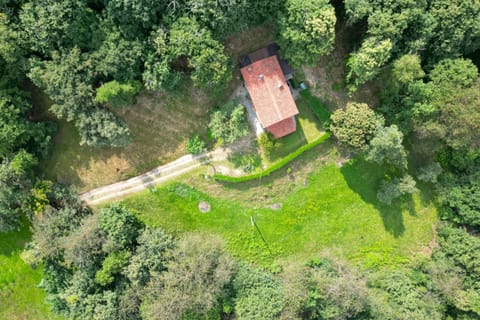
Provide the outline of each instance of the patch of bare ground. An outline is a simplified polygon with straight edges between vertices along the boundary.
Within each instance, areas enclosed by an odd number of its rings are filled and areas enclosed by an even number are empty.
[[[345,82],[347,71],[345,65],[349,54],[352,50],[351,46],[354,30],[344,22],[338,21],[337,23],[334,49],[332,53],[321,57],[315,67],[305,67],[300,71],[304,73],[305,79],[310,86],[313,94],[322,100],[332,111],[339,108],[344,108],[348,101],[365,102],[375,109],[379,104],[379,84],[375,81],[370,81],[359,88],[352,97],[348,96]]]
[[[422,255],[429,257],[431,256],[434,250],[434,249],[438,247],[436,228],[435,225],[432,225],[432,238],[428,245],[423,247],[422,248],[420,252]]]

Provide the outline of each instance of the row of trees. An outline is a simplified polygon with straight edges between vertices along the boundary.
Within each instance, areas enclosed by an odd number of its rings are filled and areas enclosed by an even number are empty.
[[[347,63],[349,70],[347,78],[351,90],[355,91],[358,86],[376,77],[391,61],[399,58],[408,53],[418,54],[422,60],[431,68],[436,63],[447,58],[456,58],[473,53],[480,48],[480,3],[474,1],[452,0],[448,1],[438,0],[428,1],[424,0],[418,1],[405,0],[395,1],[373,0],[360,1],[354,0],[344,0],[344,6],[350,24],[368,24],[368,30],[357,51],[353,52]]]
[[[472,1],[398,1],[394,2],[376,1],[345,1],[346,11],[351,23],[368,23],[368,31],[358,50],[351,55],[347,63],[349,70],[347,78],[353,90],[366,81],[377,78],[382,84],[381,104],[376,111],[363,104],[349,103],[344,110],[337,110],[332,117],[332,130],[339,142],[349,150],[363,155],[366,160],[375,162],[384,168],[386,176],[378,191],[378,200],[390,204],[397,198],[417,191],[416,182],[410,174],[436,192],[439,202],[439,214],[443,220],[437,227],[437,244],[430,258],[421,259],[401,270],[410,277],[405,287],[397,287],[396,283],[408,280],[403,276],[395,275],[395,282],[383,282],[386,286],[397,293],[404,306],[412,306],[410,299],[425,290],[434,290],[428,299],[416,304],[428,307],[429,318],[435,318],[443,314],[460,319],[480,319],[479,301],[480,296],[478,260],[480,256],[480,241],[478,237],[480,214],[479,179],[480,149],[478,132],[480,127],[479,74],[478,67],[470,60],[462,57],[480,48],[480,3]],[[424,318],[428,316],[405,310],[405,318]]]
[[[442,319],[453,308],[466,319],[479,313],[475,278],[478,274],[478,251],[480,244],[477,238],[471,237],[464,231],[446,226],[441,229],[439,241],[443,247],[433,255],[433,260],[417,257],[408,270],[371,270],[367,273],[357,270],[334,255],[326,253],[308,263],[288,265],[281,272],[273,274],[238,261],[224,251],[220,238],[198,234],[187,234],[178,239],[167,234],[162,229],[145,226],[134,214],[118,204],[108,206],[95,213],[84,207],[70,190],[57,186],[51,186],[46,193],[49,201],[45,211],[35,216],[33,223],[33,239],[21,257],[32,264],[43,263],[44,273],[41,285],[47,293],[47,297],[56,312],[73,319],[315,319]],[[467,273],[454,272],[464,267]]]
[[[38,1],[8,1],[0,7],[4,42],[2,50],[15,63],[11,65],[17,73],[27,75],[35,85],[44,89],[54,102],[51,111],[58,117],[74,123],[80,134],[82,144],[93,146],[125,146],[130,140],[129,131],[125,123],[111,112],[111,107],[129,105],[142,84],[149,90],[165,89],[172,90],[188,75],[194,86],[210,91],[221,92],[228,84],[231,78],[232,61],[224,52],[223,40],[228,36],[253,25],[267,23],[279,30],[280,40],[285,49],[285,56],[295,64],[314,63],[319,56],[332,50],[334,37],[335,15],[333,7],[327,0],[311,0],[307,1],[289,0],[282,2],[267,0],[235,0],[231,1],[191,0],[138,1],[110,0],[91,1],[87,0],[42,0]]]

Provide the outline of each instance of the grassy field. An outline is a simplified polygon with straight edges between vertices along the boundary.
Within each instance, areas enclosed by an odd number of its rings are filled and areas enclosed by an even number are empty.
[[[19,254],[25,243],[29,241],[30,237],[28,226],[24,226],[20,231],[8,233],[0,233],[0,320],[7,320],[56,319],[62,319],[55,316],[49,311],[49,307],[45,300],[45,293],[38,286],[42,276],[41,268],[33,269],[20,259]]]
[[[174,184],[138,194],[122,201],[125,205],[140,215],[148,224],[162,227],[171,232],[177,233],[199,231],[221,235],[225,238],[232,253],[255,263],[265,266],[285,260],[304,261],[326,249],[336,249],[348,258],[364,266],[373,267],[401,263],[428,245],[432,238],[432,226],[437,221],[435,205],[428,199],[428,194],[421,193],[403,202],[397,202],[390,206],[384,206],[376,200],[376,191],[383,173],[380,168],[358,159],[349,162],[339,169],[331,159],[323,166],[314,167],[306,179],[299,179],[284,171],[266,180],[243,185],[218,185],[205,190],[201,187],[204,182],[196,183],[199,178],[191,178],[182,183]],[[199,212],[198,201],[206,201],[211,204],[211,211],[207,213]],[[308,152],[315,158],[315,152],[329,153],[326,146],[319,146],[320,150],[314,149]],[[252,216],[261,233],[251,226]]]

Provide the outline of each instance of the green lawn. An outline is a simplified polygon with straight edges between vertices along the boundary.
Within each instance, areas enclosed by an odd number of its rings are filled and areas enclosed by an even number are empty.
[[[25,244],[30,238],[30,234],[28,226],[24,226],[19,232],[0,233],[0,319],[5,320],[31,320],[62,319],[55,316],[50,312],[48,304],[45,301],[45,293],[38,286],[42,276],[41,267],[34,270],[20,259],[19,254]]]
[[[360,160],[354,160],[339,168],[333,162],[317,168],[309,177],[308,182],[299,184],[288,192],[279,192],[273,201],[283,204],[280,210],[267,209],[265,203],[252,201],[236,196],[234,189],[242,189],[242,193],[249,193],[248,187],[240,185],[227,185],[218,187],[214,193],[205,193],[185,184],[174,184],[138,194],[122,201],[125,205],[139,214],[148,224],[163,227],[170,232],[179,233],[191,231],[201,231],[221,235],[226,239],[231,252],[248,260],[266,266],[275,261],[290,260],[304,261],[326,249],[340,250],[347,258],[369,267],[401,263],[427,245],[432,238],[432,226],[437,220],[435,207],[424,193],[418,194],[408,201],[398,202],[389,207],[378,203],[375,191],[383,174],[380,168]],[[208,201],[212,207],[210,213],[201,213],[197,207],[200,200]],[[268,180],[258,190],[275,193],[275,187]],[[252,216],[269,246],[264,243],[259,234],[251,225]]]
[[[301,96],[296,100],[296,103],[299,113],[296,117],[297,125],[297,130],[293,133],[285,137],[276,140],[276,147],[269,156],[264,158],[264,161],[268,166],[296,150],[303,145],[310,143],[318,139],[325,133],[325,129],[322,123],[329,119],[330,112],[316,97],[312,96],[308,90],[301,92]]]

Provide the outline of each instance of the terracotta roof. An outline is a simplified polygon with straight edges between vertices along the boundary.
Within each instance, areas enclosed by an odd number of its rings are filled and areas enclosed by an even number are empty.
[[[258,118],[263,128],[269,127],[276,123],[289,118],[299,113],[278,61],[277,56],[271,56],[266,58],[262,59],[242,68],[241,72],[253,103]]]
[[[275,138],[279,138],[287,135],[296,131],[296,126],[295,119],[294,117],[290,117],[290,118],[283,120],[272,125],[266,128],[268,131],[272,133]]]

